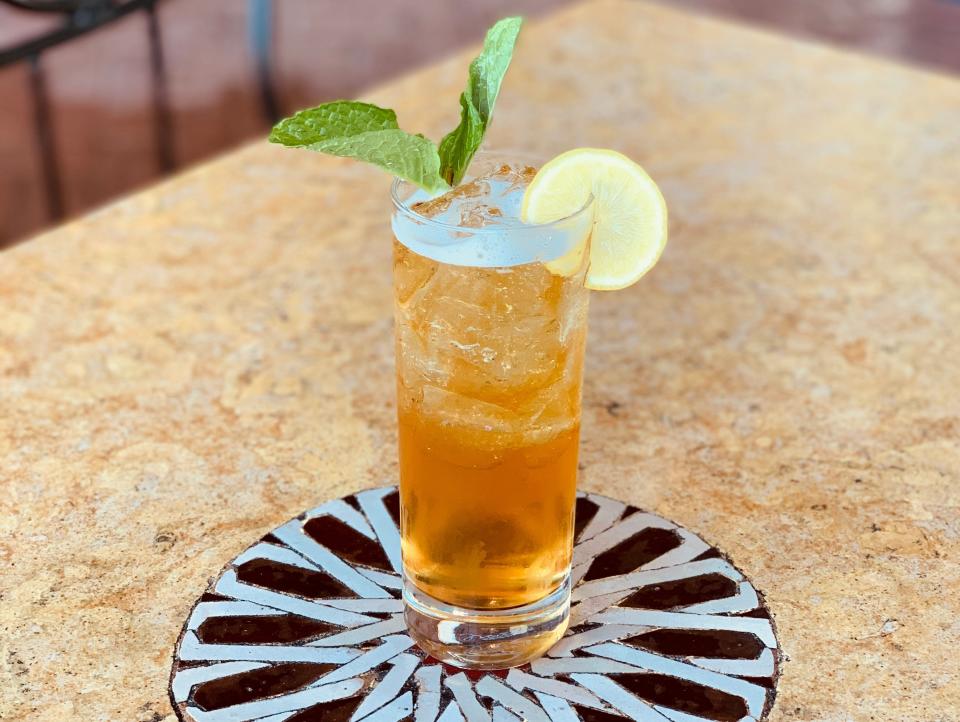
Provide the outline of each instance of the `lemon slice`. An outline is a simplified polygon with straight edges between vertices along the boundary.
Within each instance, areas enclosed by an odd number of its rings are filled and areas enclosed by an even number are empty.
[[[595,290],[617,290],[633,284],[654,266],[661,256],[667,240],[667,211],[665,202],[656,184],[639,165],[620,153],[604,149],[581,148],[565,152],[545,164],[537,173],[525,191],[521,211],[521,220],[531,223],[547,223],[575,214],[593,194],[594,218],[586,286]],[[545,264],[554,274],[568,276],[580,269],[587,238],[565,255]]]

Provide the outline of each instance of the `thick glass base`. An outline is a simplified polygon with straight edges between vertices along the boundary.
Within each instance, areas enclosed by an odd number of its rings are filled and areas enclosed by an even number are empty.
[[[563,636],[567,626],[570,604],[570,585],[568,576],[558,589],[539,601],[519,607],[499,610],[476,610],[449,605],[426,594],[406,579],[404,585],[405,619],[411,636],[423,650],[440,661],[470,669],[501,669],[521,665],[541,656]]]

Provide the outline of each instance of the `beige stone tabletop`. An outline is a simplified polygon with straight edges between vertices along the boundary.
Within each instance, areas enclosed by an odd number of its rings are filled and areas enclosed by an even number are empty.
[[[658,268],[628,292],[594,296],[585,390],[582,488],[611,494],[672,518],[724,549],[767,596],[787,657],[772,720],[960,720],[960,82],[647,4],[605,1],[579,5],[527,27],[501,97],[490,144],[550,153],[581,145],[615,147],[640,160],[659,181],[670,206],[672,241]],[[0,254],[0,720],[172,721],[166,691],[171,651],[189,606],[224,563],[267,530],[320,500],[394,479],[396,475],[387,178],[359,164],[257,143]],[[368,98],[397,109],[403,126],[437,138],[454,123],[469,52],[371,91]]]

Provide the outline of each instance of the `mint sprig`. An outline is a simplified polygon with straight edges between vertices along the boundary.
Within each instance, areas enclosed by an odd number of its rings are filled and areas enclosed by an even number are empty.
[[[375,164],[395,175],[419,186],[432,194],[438,193],[460,182],[490,123],[494,106],[502,81],[510,62],[522,19],[513,16],[499,21],[487,32],[482,52],[470,65],[468,86],[460,98],[461,118],[459,125],[442,139],[439,148],[421,134],[414,135],[400,130],[394,111],[358,101],[338,100],[299,112],[279,122],[271,131],[269,141],[291,147],[298,147],[343,157],[349,157]]]
[[[445,190],[447,186],[440,174],[440,160],[436,146],[422,135],[412,135],[399,129],[394,111],[367,103],[340,100],[302,111],[276,124],[268,140],[290,147],[299,147],[343,157],[350,157],[372,163],[433,193]]]
[[[522,21],[521,17],[510,17],[498,21],[487,33],[481,54],[471,62],[467,89],[460,96],[461,116],[460,124],[441,141],[439,151],[441,162],[441,174],[451,186],[459,183],[474,154],[479,147],[490,122],[495,103],[505,74],[509,66]]]

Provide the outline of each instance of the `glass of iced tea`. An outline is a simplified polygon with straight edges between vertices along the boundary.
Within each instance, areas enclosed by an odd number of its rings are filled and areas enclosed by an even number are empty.
[[[592,224],[592,199],[569,217],[543,225],[524,224],[519,218],[524,192],[537,166],[520,155],[481,153],[474,158],[464,182],[435,199],[403,180],[393,184],[394,276],[404,599],[408,627],[418,643],[437,659],[472,668],[499,668],[521,664],[540,655],[562,635],[567,625],[580,422],[582,373],[587,329],[588,291],[584,285],[588,252],[570,268],[571,250],[587,248]],[[567,259],[562,274],[550,265],[559,258]]]

